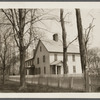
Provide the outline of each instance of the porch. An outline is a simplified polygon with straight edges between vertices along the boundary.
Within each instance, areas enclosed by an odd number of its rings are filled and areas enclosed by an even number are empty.
[[[55,75],[59,74],[63,74],[63,63],[60,59],[60,61],[55,61],[50,64],[50,68],[51,74],[57,74]]]

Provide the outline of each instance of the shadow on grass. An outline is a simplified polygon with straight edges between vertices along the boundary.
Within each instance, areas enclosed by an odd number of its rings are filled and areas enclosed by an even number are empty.
[[[7,93],[12,93],[10,92],[15,93],[22,92],[22,93],[26,92],[24,93],[38,93],[36,92],[41,93],[39,92],[44,93],[50,92],[48,93],[52,92],[56,93],[59,92],[63,93],[64,92],[84,92],[82,91],[69,89],[54,87],[53,87],[41,85],[37,84],[39,85],[31,84],[27,84],[27,88],[23,91],[19,91],[19,86],[20,86],[19,82],[9,81],[7,80],[4,85],[0,83],[0,92]]]

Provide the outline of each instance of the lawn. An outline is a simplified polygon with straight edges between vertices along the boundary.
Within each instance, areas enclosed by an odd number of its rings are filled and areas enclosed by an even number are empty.
[[[3,93],[16,93],[20,92],[33,93],[39,93],[37,92],[41,93],[39,92],[43,93],[46,92],[44,93],[49,92],[55,92],[53,93],[62,92],[83,92],[81,91],[74,90],[61,88],[46,86],[42,85],[28,84],[27,85],[27,89],[24,90],[26,91],[19,91],[19,86],[20,86],[19,82],[10,81],[6,81],[4,85],[0,83],[0,92]]]

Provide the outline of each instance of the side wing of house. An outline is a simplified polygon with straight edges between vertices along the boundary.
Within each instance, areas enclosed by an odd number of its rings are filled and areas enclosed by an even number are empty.
[[[34,59],[33,58],[31,59],[27,59],[29,60],[25,61],[26,75],[34,75],[35,73],[35,68],[33,62]]]
[[[40,40],[37,46],[35,54],[34,61],[35,68],[36,70],[35,69],[36,74],[41,74],[42,75],[46,74],[50,74],[50,65],[49,58],[49,54],[47,50],[41,41],[42,40]]]

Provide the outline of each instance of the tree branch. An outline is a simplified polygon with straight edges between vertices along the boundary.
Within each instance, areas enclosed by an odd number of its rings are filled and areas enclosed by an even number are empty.
[[[70,44],[72,44],[74,41],[78,39],[78,36],[68,44],[67,47],[68,48]]]

